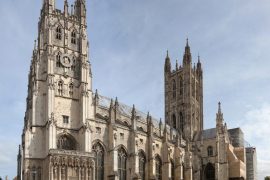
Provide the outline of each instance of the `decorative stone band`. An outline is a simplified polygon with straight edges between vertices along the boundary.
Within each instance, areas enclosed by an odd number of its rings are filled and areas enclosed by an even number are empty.
[[[91,153],[85,152],[73,151],[65,150],[51,149],[49,152],[50,162],[52,165],[56,166],[60,166],[79,167],[83,167],[94,168],[95,164],[94,159],[94,155]]]

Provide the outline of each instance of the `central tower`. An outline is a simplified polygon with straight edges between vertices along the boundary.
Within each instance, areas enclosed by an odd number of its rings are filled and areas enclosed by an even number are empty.
[[[88,49],[89,45],[87,36],[86,13],[86,4],[85,0],[75,0],[74,4],[70,6],[66,0],[64,2],[64,10],[62,11],[55,8],[55,0],[43,0],[43,5],[38,26],[38,40],[34,48],[29,76],[28,94],[24,128],[22,138],[23,159],[22,160],[22,179],[29,180],[54,179],[78,179],[78,177],[84,177],[88,180],[93,176],[93,158],[91,153],[91,144],[89,139],[91,135],[88,120],[94,118],[92,100],[92,80]],[[77,154],[73,154],[74,150],[76,150]]]
[[[180,134],[187,140],[192,140],[196,132],[203,130],[203,74],[201,64],[199,57],[196,65],[192,66],[192,58],[189,44],[187,39],[182,65],[179,66],[177,62],[176,63],[175,69],[172,70],[170,58],[168,52],[165,61],[164,73],[165,83],[165,118],[166,124],[169,124],[172,128],[177,129]]]

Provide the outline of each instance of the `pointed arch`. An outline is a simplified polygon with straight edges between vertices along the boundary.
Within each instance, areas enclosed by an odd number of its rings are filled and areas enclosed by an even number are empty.
[[[127,153],[123,147],[120,147],[118,150],[118,172],[119,180],[125,180],[127,179],[126,174],[127,176]]]
[[[205,168],[204,173],[205,180],[215,180],[215,168],[213,164],[209,163],[208,163]]]
[[[62,80],[58,81],[58,85],[57,83],[58,87],[58,95],[61,96],[63,95],[63,81]]]
[[[93,152],[95,156],[94,155],[95,159],[95,176],[96,180],[103,180],[104,178],[104,161],[105,151],[102,145],[98,142],[94,144],[92,148]]]
[[[68,150],[74,150],[78,149],[75,147],[77,146],[76,143],[77,145],[75,138],[69,134],[62,134],[64,135],[59,135],[57,142],[57,149]]]
[[[69,85],[69,97],[71,97],[72,99],[74,92],[74,84],[71,82]]]
[[[155,158],[155,170],[156,180],[162,180],[162,161],[159,155],[156,155]]]
[[[143,150],[139,150],[138,156],[139,158],[139,173],[141,177],[141,180],[145,180],[146,179],[145,175],[146,177],[146,172],[145,174],[146,170],[145,171],[146,167],[146,158],[145,154]]]

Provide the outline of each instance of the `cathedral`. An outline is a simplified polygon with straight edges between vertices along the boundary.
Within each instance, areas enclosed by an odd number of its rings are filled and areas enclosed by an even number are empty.
[[[204,129],[203,106],[203,72],[200,60],[193,66],[190,47],[187,41],[181,65],[172,66],[169,54],[166,55],[164,65],[164,80],[165,120],[155,119],[151,114],[142,112],[134,106],[128,106],[118,101],[101,95],[92,88],[92,79],[91,64],[89,60],[89,43],[87,33],[86,0],[74,0],[74,4],[69,4],[67,0],[64,0],[64,9],[60,10],[55,7],[55,0],[43,0],[38,27],[38,37],[34,47],[28,79],[28,95],[22,135],[22,142],[18,156],[18,174],[17,179],[24,180],[229,180],[246,180],[246,160],[245,149],[241,140],[235,129],[229,130],[223,118],[221,103],[217,105],[216,123],[213,129]]]

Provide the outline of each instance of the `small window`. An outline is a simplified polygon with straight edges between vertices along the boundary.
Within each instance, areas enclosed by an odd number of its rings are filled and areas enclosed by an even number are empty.
[[[58,84],[58,95],[61,96],[63,95],[63,85],[62,81],[59,81]]]
[[[56,38],[57,40],[61,40],[62,38],[62,30],[60,26],[59,25],[56,29]]]
[[[213,147],[212,146],[208,146],[207,150],[208,154],[208,156],[213,156]]]
[[[72,31],[71,36],[71,42],[72,44],[76,44],[76,32],[74,31]]]
[[[63,122],[64,124],[68,124],[69,122],[69,116],[67,116],[63,115]]]
[[[56,67],[61,67],[61,56],[59,52],[56,56]]]
[[[73,83],[72,82],[69,86],[69,96],[72,97],[73,97],[73,93],[74,89]]]

